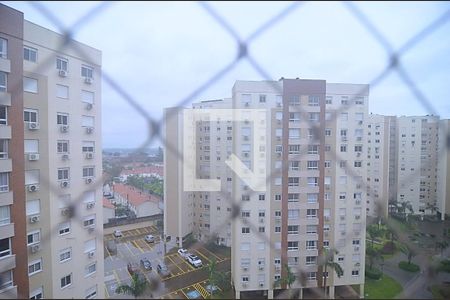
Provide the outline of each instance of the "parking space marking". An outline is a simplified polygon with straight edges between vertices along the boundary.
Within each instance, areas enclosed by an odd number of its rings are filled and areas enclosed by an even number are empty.
[[[194,284],[193,286],[203,297],[203,298],[207,299],[208,298],[210,294],[209,293],[203,286],[198,283]]]
[[[213,255],[218,261],[219,262],[224,260],[224,259],[216,255],[206,248],[204,247],[201,248],[205,250],[210,254]]]
[[[128,243],[124,243],[124,244],[128,250],[131,254],[131,256],[134,256],[133,252],[131,250],[128,245]]]
[[[185,271],[178,266],[178,264],[177,264],[168,256],[167,255],[167,259],[169,259],[173,264],[174,265],[183,273],[181,274],[186,273]]]
[[[141,253],[144,253],[144,250],[138,245],[136,241],[131,241],[132,244],[139,250],[140,250]]]
[[[194,249],[196,253],[197,253],[204,258],[210,263],[213,261],[204,255],[199,251],[195,249]]]

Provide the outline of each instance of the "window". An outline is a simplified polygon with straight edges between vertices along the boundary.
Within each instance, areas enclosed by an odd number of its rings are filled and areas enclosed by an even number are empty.
[[[290,97],[289,101],[289,105],[296,106],[296,105],[300,105],[300,97],[298,95],[294,95]]]
[[[85,227],[90,227],[95,226],[95,215],[92,215],[85,217],[83,221],[84,228]]]
[[[358,96],[360,97],[356,97],[355,100],[355,104],[358,105],[363,105],[364,103],[364,97]]]
[[[265,227],[259,227],[258,231],[260,232],[258,233],[264,233],[265,231]]]
[[[265,250],[265,242],[258,242],[257,244],[258,250]]]
[[[57,141],[57,153],[69,153],[69,141],[65,140],[61,140]]]
[[[327,168],[331,168],[331,161],[325,161],[324,163],[324,167]]]
[[[0,92],[6,92],[7,88],[7,73],[3,72],[0,72]]]
[[[317,272],[307,272],[307,280],[316,280]]]
[[[315,256],[307,256],[306,259],[306,265],[315,265],[317,260],[317,257]]]
[[[276,177],[274,181],[274,183],[276,186],[280,186],[282,181],[281,177]]]
[[[1,172],[0,175],[0,192],[8,192],[9,190],[9,173],[5,172]]]
[[[354,149],[356,153],[357,152],[362,152],[362,145],[355,145]]]
[[[289,122],[294,123],[299,123],[300,121],[300,113],[296,112],[292,113],[289,113]]]
[[[259,95],[259,102],[262,103],[266,103],[266,95]]]
[[[8,271],[0,273],[0,290],[4,289],[13,285],[12,269]]]
[[[300,129],[289,129],[289,138],[298,138],[296,139],[300,138]]]
[[[6,256],[11,255],[11,247],[10,238],[5,238],[0,240],[0,258]]]
[[[310,170],[317,170],[318,168],[319,162],[317,161],[307,161],[307,169]]]
[[[6,60],[7,56],[7,43],[8,41],[6,39],[2,38],[0,38],[0,58],[5,58]]]
[[[94,175],[94,167],[83,167],[83,178],[89,177],[93,177]]]
[[[64,262],[70,260],[72,257],[72,247],[61,250],[59,254],[59,258],[60,262]]]
[[[259,196],[259,200],[262,201],[266,200],[265,199],[265,194],[260,194]]]
[[[59,180],[69,180],[69,168],[60,168],[62,169],[58,169],[57,174],[58,181]]]
[[[249,282],[249,276],[242,276],[242,282]]]
[[[317,216],[317,211],[319,210],[315,209],[307,209],[307,218],[316,218]]]
[[[82,90],[81,93],[81,98],[82,102],[93,104],[94,102],[94,93],[89,91]]]
[[[81,68],[81,76],[85,78],[91,78],[92,80],[93,76],[93,68],[86,66],[83,65]]]
[[[289,145],[289,154],[299,154],[300,152],[300,145]]]
[[[340,184],[343,185],[347,184],[347,176],[340,176],[339,181]]]
[[[299,232],[299,225],[288,225],[288,234],[298,234]]]
[[[241,211],[241,216],[244,217],[250,217],[250,211]]]
[[[298,250],[298,241],[288,241],[288,251]]]
[[[62,70],[67,72],[68,70],[68,60],[63,58],[57,57],[56,60],[56,66],[57,70]]]
[[[45,298],[43,296],[43,288],[41,287],[39,288],[34,291],[30,293],[30,299],[41,299]]]
[[[318,186],[318,177],[308,177],[307,180],[308,186]]]
[[[7,125],[7,107],[2,105],[0,105],[0,125]],[[0,83],[1,81],[1,71],[0,73]],[[0,86],[0,90],[1,92],[1,88]]]
[[[85,276],[87,276],[91,275],[96,272],[96,263],[93,263],[91,264],[87,266],[86,265],[85,272]]]
[[[71,222],[66,222],[59,224],[59,235],[64,235],[70,233],[71,228],[70,223]]]
[[[362,161],[355,161],[354,163],[354,167],[362,167]]]
[[[72,281],[72,274],[70,274],[65,276],[60,279],[60,284],[61,288],[67,287],[67,286],[71,285]]]
[[[288,212],[288,219],[298,219],[300,214],[300,210],[298,209],[289,209]]]
[[[68,119],[69,115],[66,113],[57,113],[57,125],[68,125]]]
[[[316,250],[317,248],[317,241],[309,240],[311,241],[306,241],[306,250]]]
[[[92,299],[96,297],[97,293],[97,286],[95,286],[90,288],[85,291],[85,299]]]
[[[281,217],[281,211],[277,211],[279,210],[275,211],[274,215],[275,213],[275,217]]]
[[[275,226],[275,230],[274,228],[275,233],[280,233],[281,231],[281,227],[279,226]]]
[[[288,186],[299,186],[299,178],[297,177],[289,177],[288,180]]]
[[[309,96],[308,103],[309,106],[319,106],[319,96]]]
[[[347,145],[343,144],[340,146],[340,152],[347,152]]]
[[[23,79],[23,84],[24,92],[34,93],[38,93],[38,80],[33,78],[25,77]]]
[[[308,145],[308,154],[318,154],[319,152],[319,145]]]
[[[250,243],[248,242],[242,242],[241,244],[241,248],[239,248],[243,251],[247,251],[250,250]]]
[[[25,139],[24,142],[24,150],[25,154],[32,153],[39,153],[39,140],[35,139]]]
[[[339,197],[340,200],[345,200],[346,198],[346,192],[340,192]]]
[[[288,202],[297,202],[299,201],[299,197],[300,197],[298,193],[289,193],[288,196]]]
[[[352,276],[359,276],[359,270],[352,270]]]
[[[320,113],[309,113],[309,121],[319,121],[320,115]]]
[[[25,185],[38,184],[40,181],[39,176],[40,178],[40,174],[39,170],[26,170],[25,173]]]
[[[70,98],[69,97],[69,87],[64,85],[57,84],[56,87],[56,97],[66,99]]]
[[[37,62],[37,49],[25,46],[24,49],[24,60],[26,60],[32,62]]]
[[[331,129],[327,129],[329,128],[325,129],[325,136],[331,136],[332,132]]]
[[[341,121],[348,121],[348,114],[346,111],[345,113],[341,113]]]
[[[332,96],[326,96],[326,104],[332,104]]]
[[[24,112],[24,122],[31,123],[37,123],[38,121],[38,112],[37,110],[29,109],[25,109]]]
[[[275,115],[276,119],[277,120],[281,121],[282,120],[282,116],[283,114],[280,110],[278,113],[277,111]]]
[[[355,119],[358,121],[363,121],[364,117],[364,114],[362,113],[355,113]]]
[[[27,234],[27,245],[32,245],[40,242],[40,231],[34,231]]]
[[[277,128],[275,131],[275,136],[278,137],[282,137],[282,129]]]
[[[28,200],[26,203],[26,215],[29,216],[40,214],[40,199],[35,199],[33,200]]]
[[[247,234],[250,233],[250,228],[248,227],[242,227],[242,229],[241,229],[243,234]]]
[[[307,202],[310,203],[317,203],[318,199],[318,194],[316,193],[308,193],[307,196]]]
[[[92,116],[82,116],[82,127],[94,127],[94,117]]]
[[[275,197],[275,201],[281,201],[282,197],[281,194],[276,194]]]

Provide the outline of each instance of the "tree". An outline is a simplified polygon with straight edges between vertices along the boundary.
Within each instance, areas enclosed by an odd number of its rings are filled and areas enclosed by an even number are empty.
[[[408,201],[402,201],[404,202],[400,202],[400,204],[398,208],[399,211],[403,214],[405,218],[407,218],[407,214],[406,210],[409,210],[412,215],[414,212],[413,208],[410,202]]]
[[[125,294],[132,295],[136,299],[143,294],[148,284],[148,283],[145,279],[140,277],[138,273],[134,273],[131,277],[131,281],[130,285],[124,284],[121,285],[116,288],[115,292],[119,294]]]
[[[426,210],[431,210],[433,216],[436,213],[437,209],[437,205],[434,203],[427,203],[426,206]]]
[[[332,249],[331,251],[325,248],[323,248],[324,262],[323,261],[324,268],[324,277],[323,281],[324,291],[325,297],[328,298],[327,293],[327,289],[326,282],[328,277],[327,273],[328,268],[334,270],[339,278],[343,276],[344,272],[341,266],[336,262],[334,262],[334,255],[339,253],[336,249]]]
[[[275,280],[274,286],[287,286],[288,288],[288,294],[289,294],[288,298],[291,298],[291,285],[295,282],[296,278],[296,276],[292,271],[290,267],[286,264],[285,263],[286,272],[286,276],[281,277],[281,278],[276,281]]]
[[[373,250],[374,244],[374,240],[381,235],[381,230],[379,230],[377,226],[372,224],[373,225],[369,225],[369,227],[367,229],[367,234],[368,234],[371,241],[371,247]]]
[[[215,259],[214,259],[208,264],[207,268],[209,285],[210,284],[212,288],[213,286],[217,287],[218,286],[223,282],[224,278],[224,274],[218,271],[217,268],[217,264]],[[214,291],[214,290],[215,289],[211,288],[211,296],[213,295]]]
[[[408,260],[408,264],[411,264],[411,261],[413,257],[417,255],[416,251],[411,247],[408,245],[404,245],[400,247],[400,250],[407,256]]]
[[[366,248],[366,254],[369,259],[369,269],[373,269],[373,264],[376,260],[380,260],[383,261],[384,259],[380,252],[380,251],[377,250],[372,248],[368,248],[367,250]]]

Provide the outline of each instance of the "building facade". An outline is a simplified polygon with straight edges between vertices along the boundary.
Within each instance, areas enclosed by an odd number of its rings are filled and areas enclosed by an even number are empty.
[[[438,178],[437,187],[437,211],[441,219],[444,220],[446,216],[450,216],[450,120],[439,120],[439,137],[438,158],[437,171],[438,169],[437,180]]]
[[[334,258],[346,270],[341,278],[329,271],[327,283],[331,295],[335,286],[364,283],[365,226],[366,197],[363,181],[366,176],[366,162],[363,152],[368,104],[368,85],[328,84],[323,80],[283,79],[279,81],[237,81],[233,87],[231,99],[204,101],[193,105],[194,109],[262,109],[262,120],[243,119],[236,121],[213,119],[196,123],[196,135],[189,146],[197,149],[195,158],[183,156],[184,160],[194,165],[199,178],[220,180],[220,192],[187,192],[183,190],[183,182],[189,179],[183,176],[183,164],[176,151],[183,154],[184,131],[183,123],[185,116],[180,108],[166,109],[165,118],[167,146],[165,150],[165,234],[176,238],[181,246],[184,238],[191,233],[200,240],[207,240],[214,236],[216,242],[231,246],[232,254],[231,264],[232,278],[237,298],[245,291],[263,291],[272,299],[274,283],[286,273],[285,265],[304,271],[307,275],[306,284],[297,281],[291,286],[302,293],[304,288],[313,288],[322,285],[323,271],[318,263],[325,248],[338,248],[339,254]],[[236,155],[253,174],[267,172],[265,190],[256,192],[224,164],[232,154]],[[231,214],[239,216],[232,222]]]

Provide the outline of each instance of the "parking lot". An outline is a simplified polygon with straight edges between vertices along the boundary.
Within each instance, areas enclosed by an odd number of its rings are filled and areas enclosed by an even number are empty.
[[[122,298],[127,295],[119,295],[115,293],[116,287],[123,283],[129,284],[131,280],[131,276],[127,269],[127,264],[132,263],[139,264],[141,259],[145,257],[152,263],[152,270],[144,270],[141,266],[140,269],[148,281],[156,279],[160,282],[157,290],[152,291],[152,295],[143,295],[149,297],[171,299],[177,298],[194,299],[199,299],[206,298],[210,293],[211,288],[208,284],[206,267],[211,261],[216,260],[219,269],[229,270],[229,257],[217,253],[213,253],[204,247],[198,245],[194,248],[188,249],[190,253],[196,255],[202,260],[203,266],[198,268],[194,267],[177,253],[175,245],[171,242],[166,243],[166,248],[167,254],[164,256],[164,244],[160,238],[160,234],[155,226],[142,227],[122,232],[123,237],[117,238],[110,234],[104,236],[105,251],[105,296],[108,298]],[[169,277],[163,278],[156,270],[156,265],[162,262],[165,263],[170,273]],[[116,253],[111,253],[106,246],[107,241],[116,241]],[[145,241],[145,235],[152,234],[155,238],[155,243],[149,243]]]

